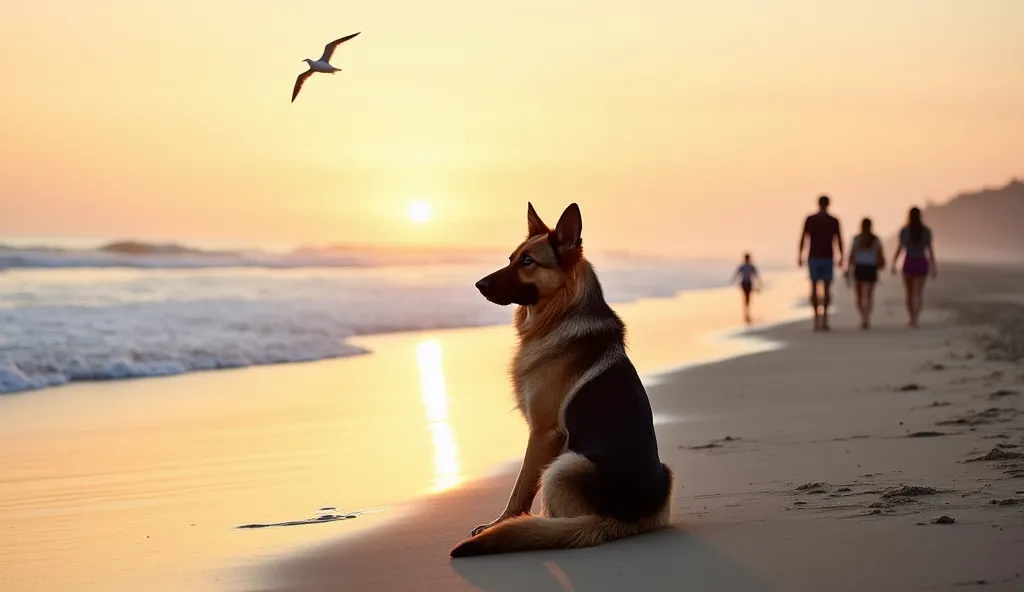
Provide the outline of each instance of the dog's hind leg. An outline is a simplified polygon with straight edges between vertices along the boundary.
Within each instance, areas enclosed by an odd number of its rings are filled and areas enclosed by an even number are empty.
[[[585,497],[584,480],[590,478],[595,469],[594,464],[584,456],[571,452],[566,452],[557,457],[544,471],[541,478],[541,490],[542,514],[556,518],[567,518],[595,514],[595,509],[592,503]]]

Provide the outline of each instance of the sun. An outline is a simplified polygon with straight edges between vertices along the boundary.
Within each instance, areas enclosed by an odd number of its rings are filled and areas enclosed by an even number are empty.
[[[430,205],[423,201],[415,201],[409,205],[407,212],[409,219],[416,224],[424,224],[430,221],[432,214],[432,209]]]

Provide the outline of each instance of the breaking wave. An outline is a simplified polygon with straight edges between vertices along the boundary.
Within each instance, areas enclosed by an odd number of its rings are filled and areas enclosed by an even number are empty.
[[[173,375],[196,371],[308,361],[367,353],[347,342],[349,337],[388,332],[502,324],[510,322],[512,311],[484,301],[472,285],[504,260],[488,254],[488,263],[408,263],[393,253],[384,265],[380,254],[330,253],[335,265],[299,266],[292,259],[288,266],[186,265],[178,261],[228,256],[155,249],[140,256],[135,246],[122,248],[114,255],[65,254],[58,264],[53,252],[31,265],[12,266],[11,248],[1,261],[14,268],[0,274],[0,393],[10,393],[87,380],[110,380]],[[643,298],[672,296],[680,291],[723,285],[732,267],[718,263],[692,263],[640,260],[611,256],[595,261],[609,301],[622,302]],[[97,257],[153,258],[175,259],[176,265],[96,265]],[[285,258],[311,256],[307,253],[279,256]],[[26,250],[18,249],[24,263]]]

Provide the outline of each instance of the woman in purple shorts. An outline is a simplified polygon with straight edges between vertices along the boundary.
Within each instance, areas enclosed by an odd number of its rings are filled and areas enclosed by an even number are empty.
[[[909,326],[916,328],[923,302],[923,290],[926,278],[930,275],[934,280],[937,276],[931,229],[923,224],[920,210],[915,207],[910,209],[907,225],[902,228],[899,235],[899,245],[893,260],[892,273],[895,274],[897,270],[897,262],[901,253],[905,253],[902,270],[906,294],[906,304],[909,316]]]

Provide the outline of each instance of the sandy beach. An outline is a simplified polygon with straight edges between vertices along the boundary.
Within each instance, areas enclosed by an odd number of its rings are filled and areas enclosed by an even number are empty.
[[[466,486],[520,456],[526,429],[510,403],[506,369],[513,336],[508,326],[368,336],[350,341],[373,354],[319,362],[206,372],[166,378],[74,383],[65,387],[0,396],[0,523],[5,524],[0,543],[0,576],[5,591],[96,590],[249,590],[256,566],[390,523],[407,523],[415,513],[408,501]],[[736,288],[689,291],[672,298],[643,300],[618,306],[630,326],[633,357],[644,374],[686,364],[696,364],[775,347],[768,341],[735,335],[740,299]],[[794,308],[799,279],[795,274],[774,274],[754,313],[759,323],[780,322],[808,313]],[[364,510],[357,518],[283,527],[237,528],[346,516]]]
[[[630,328],[631,354],[649,385],[663,458],[680,475],[673,524],[668,530],[591,549],[449,560],[449,548],[501,509],[515,476],[527,430],[509,402],[505,368],[512,335],[509,326],[367,337],[353,342],[375,353],[343,360],[195,374],[164,379],[82,384],[0,399],[0,517],[6,534],[0,542],[0,574],[6,590],[221,590],[249,592],[335,590],[932,590],[985,584],[987,589],[1020,590],[1024,537],[1024,414],[1020,414],[1024,273],[945,265],[941,279],[929,286],[926,322],[919,331],[906,330],[898,280],[887,275],[879,287],[875,329],[856,330],[850,291],[839,282],[833,332],[812,334],[806,310],[792,308],[804,290],[801,272],[779,277],[754,305],[758,327],[749,333],[733,330],[739,311],[736,289],[707,290],[617,306]],[[325,516],[348,519],[267,528],[238,528],[310,520]]]
[[[948,266],[931,286],[924,327],[906,330],[899,281],[887,275],[879,288],[875,329],[865,333],[855,328],[849,291],[839,288],[839,312],[831,334],[811,333],[807,321],[771,328],[764,336],[787,344],[785,348],[684,370],[649,390],[656,413],[669,420],[657,426],[662,454],[679,476],[673,529],[589,549],[449,560],[446,551],[475,525],[490,519],[503,505],[516,469],[410,505],[407,518],[266,566],[262,583],[248,590],[560,590],[925,590],[970,588],[1021,590],[1024,567],[1024,418],[1020,412],[1023,274],[1019,271]]]
[[[54,0],[4,3],[0,78],[18,82],[0,96],[0,392],[0,592],[630,592],[665,591],[894,592],[974,589],[1024,591],[1024,280],[1024,0],[815,2],[469,2],[187,2]],[[525,490],[548,468],[548,509],[564,521],[532,521],[460,547],[477,527],[546,499]],[[871,330],[856,311],[865,282],[879,281]],[[831,282],[831,329],[821,324],[812,282]],[[634,530],[647,533],[589,548],[555,551],[553,545],[606,542]],[[478,556],[472,553],[533,546],[545,551]],[[564,447],[587,457],[550,459],[564,435]]]

